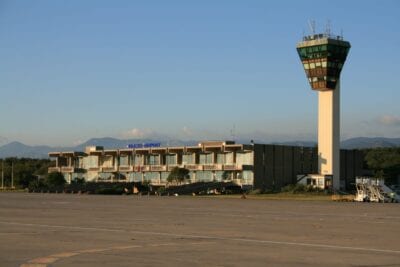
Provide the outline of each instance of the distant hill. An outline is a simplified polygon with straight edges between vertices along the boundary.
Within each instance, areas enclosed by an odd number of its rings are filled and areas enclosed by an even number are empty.
[[[23,144],[19,142],[11,142],[11,143],[4,145],[0,147],[0,158],[11,157],[20,157],[39,158],[43,158],[47,157],[47,153],[55,149],[48,146],[30,146]]]
[[[13,157],[47,158],[49,152],[60,151],[84,151],[86,146],[102,146],[106,149],[117,149],[124,148],[129,144],[153,143],[158,141],[150,139],[136,139],[122,140],[114,138],[107,137],[103,138],[94,138],[90,139],[84,143],[74,147],[61,147],[39,146],[31,146],[18,142],[12,142],[2,146],[0,146],[0,158]],[[400,138],[386,138],[378,137],[374,138],[358,137],[341,142],[341,148],[346,149],[358,149],[382,147],[400,147]],[[197,145],[198,141],[194,141],[169,140],[167,141],[161,141],[161,146],[174,146],[193,145]],[[293,141],[291,142],[275,142],[275,144],[312,147],[316,146],[317,142],[299,141]],[[248,142],[238,141],[238,143],[250,143]]]
[[[130,144],[136,144],[151,143],[160,142],[158,140],[146,139],[136,139],[122,140],[114,138],[107,137],[103,138],[94,138],[90,139],[84,143],[73,147],[61,147],[39,146],[31,146],[18,142],[12,142],[6,145],[0,146],[0,158],[12,157],[16,157],[41,158],[47,158],[49,152],[62,151],[84,151],[86,146],[102,146],[106,149],[117,149],[126,148]],[[161,141],[162,147],[163,146],[173,146],[192,145],[196,145],[198,141],[190,141],[172,140],[167,141]]]
[[[376,137],[372,138],[366,137],[358,137],[356,138],[352,138],[341,142],[341,147],[345,149],[361,149],[368,148],[387,147],[396,147],[400,146],[400,138],[390,138]]]
[[[286,142],[277,142],[272,144],[276,144],[279,145],[294,146],[298,146],[309,147],[313,147],[317,146],[317,142],[307,141],[290,141]]]

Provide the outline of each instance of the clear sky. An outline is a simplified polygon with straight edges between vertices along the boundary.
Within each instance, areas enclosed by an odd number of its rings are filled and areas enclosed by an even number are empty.
[[[342,139],[358,136],[400,137],[400,86],[400,1],[260,1],[204,0],[200,1],[148,0],[139,1],[41,0],[34,1],[0,0],[0,145],[12,141],[19,141],[29,144],[66,145],[78,144],[92,137],[138,138],[142,137],[190,139],[232,139],[232,131],[236,137],[267,141],[316,140],[317,122],[317,94],[310,89],[295,48],[305,32],[309,34],[308,21],[315,19],[318,31],[324,31],[328,19],[333,31],[351,42],[352,46],[342,74],[341,87],[341,127]]]

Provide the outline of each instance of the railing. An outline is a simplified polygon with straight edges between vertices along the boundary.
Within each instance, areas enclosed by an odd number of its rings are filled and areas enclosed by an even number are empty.
[[[154,165],[150,167],[151,171],[165,171],[167,170],[167,166],[163,165]]]
[[[172,171],[173,169],[177,167],[181,167],[181,165],[173,164],[169,165],[168,166],[168,171]]]
[[[115,167],[103,167],[101,168],[102,172],[113,172],[117,171]]]
[[[129,172],[133,171],[133,166],[119,166],[119,171],[124,172]]]
[[[203,165],[203,169],[206,170],[222,170],[222,164],[211,164],[207,165]]]
[[[238,168],[236,164],[226,164],[223,166],[223,170],[231,171],[239,169]]]
[[[57,172],[61,172],[61,168],[59,167],[49,167],[48,170],[49,173]]]
[[[91,167],[87,169],[89,170],[87,171],[98,171],[101,169],[98,167]]]
[[[199,171],[197,170],[203,170],[203,165],[191,164],[187,164],[186,166],[185,164],[185,168],[189,170],[195,171],[195,170]]]
[[[61,172],[69,173],[73,173],[74,171],[74,167],[64,166],[62,167],[61,168]]]
[[[149,165],[144,165],[146,166],[140,166],[141,171],[150,171],[151,169]]]

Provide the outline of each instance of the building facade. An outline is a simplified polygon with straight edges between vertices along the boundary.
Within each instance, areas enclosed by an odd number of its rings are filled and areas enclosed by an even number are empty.
[[[238,144],[228,141],[210,141],[200,143],[196,146],[166,147],[144,147],[106,150],[99,146],[87,147],[85,152],[52,152],[48,155],[55,160],[55,167],[49,168],[49,172],[61,172],[69,183],[78,178],[96,182],[146,182],[156,185],[166,185],[168,176],[173,169],[177,167],[189,170],[189,183],[219,181],[228,181],[236,183],[246,189],[279,190],[280,188],[289,184],[296,184],[299,178],[310,173],[315,173],[318,169],[318,153],[316,147],[306,147],[259,144]],[[341,188],[349,188],[357,176],[363,175],[363,168],[364,156],[361,151],[351,150],[341,150]]]
[[[114,182],[118,181],[141,182],[148,182],[155,185],[166,185],[169,174],[176,167],[184,168],[189,170],[189,182],[204,182],[229,180],[243,186],[252,186],[254,177],[253,173],[254,161],[254,153],[251,145],[236,144],[233,142],[226,141],[224,142],[203,142],[196,146],[166,147],[148,147],[107,150],[97,146],[87,147],[85,152],[53,152],[49,153],[50,158],[55,158],[56,166],[49,168],[49,172],[62,172],[69,183],[77,178],[84,179],[87,181],[107,181]]]

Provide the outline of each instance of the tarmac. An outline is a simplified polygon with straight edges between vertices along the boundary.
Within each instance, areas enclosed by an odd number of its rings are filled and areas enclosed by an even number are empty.
[[[46,267],[51,266],[254,266],[355,266],[363,267],[400,266],[400,204],[390,203],[343,203],[324,201],[300,201],[229,198],[198,197],[112,196],[65,194],[19,193],[0,193],[0,266]]]

